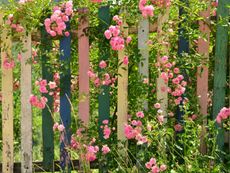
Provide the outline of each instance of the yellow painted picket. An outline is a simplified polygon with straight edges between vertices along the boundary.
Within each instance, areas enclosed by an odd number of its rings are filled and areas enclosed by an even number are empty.
[[[128,65],[123,64],[123,60],[125,55],[125,50],[120,50],[118,53],[119,66],[118,69],[118,94],[117,119],[117,132],[118,140],[124,141],[125,140],[124,127],[125,123],[127,123],[128,107]],[[128,26],[124,20],[123,28],[122,29],[124,33],[124,37],[127,37],[128,35]]]
[[[14,158],[13,149],[13,143],[14,145],[13,138],[13,71],[10,67],[9,69],[4,67],[4,63],[8,60],[11,61],[12,57],[11,49],[12,45],[11,37],[7,34],[7,29],[3,28],[1,35],[1,55],[2,85],[2,142],[3,146],[2,153],[2,172],[7,173],[13,173]],[[3,21],[2,16],[0,13],[0,26],[3,26]]]

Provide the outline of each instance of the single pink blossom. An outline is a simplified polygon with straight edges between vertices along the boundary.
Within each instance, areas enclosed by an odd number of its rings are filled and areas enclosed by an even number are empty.
[[[102,153],[105,155],[110,152],[110,149],[107,145],[103,145],[102,149]]]
[[[102,69],[107,67],[107,63],[103,60],[99,63],[99,67]]]

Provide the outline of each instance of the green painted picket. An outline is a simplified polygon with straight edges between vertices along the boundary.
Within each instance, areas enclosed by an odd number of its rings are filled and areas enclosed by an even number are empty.
[[[42,95],[48,99],[48,100],[46,108],[42,110],[42,128],[43,148],[43,165],[47,170],[47,168],[51,171],[53,170],[54,152],[54,143],[53,120],[51,112],[53,107],[53,97],[47,93]],[[41,28],[41,44],[40,48],[42,53],[42,78],[46,80],[48,81],[46,82],[53,81],[53,75],[52,66],[49,61],[50,61],[48,54],[51,49],[52,45],[52,43],[51,39],[48,39],[48,35],[45,30],[45,28]]]
[[[222,0],[218,2],[217,15],[218,18],[217,23],[216,41],[215,58],[214,80],[213,103],[213,119],[215,119],[221,108],[225,106],[226,86],[227,61],[228,45],[228,37],[229,27],[226,22],[229,22],[221,20],[229,16],[229,10],[228,6],[230,5],[230,1],[228,0]],[[217,142],[220,150],[222,150],[224,146],[224,130],[217,125],[218,130],[219,134],[218,132]]]

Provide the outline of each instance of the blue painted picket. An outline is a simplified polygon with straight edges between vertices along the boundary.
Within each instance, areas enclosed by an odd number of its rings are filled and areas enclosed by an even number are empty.
[[[185,28],[183,28],[182,24],[186,22],[186,20],[185,20],[183,21],[179,24],[178,37],[179,37],[178,48],[178,56],[182,58],[183,53],[189,53],[189,39],[185,36],[186,32]],[[182,102],[180,105],[181,106],[178,106],[176,114],[177,114],[177,117],[178,123],[183,123],[183,114],[184,114],[180,107],[182,106]],[[181,7],[179,9],[179,17],[181,17],[185,15],[186,14],[184,9],[185,8]],[[179,0],[183,3],[186,3],[188,6],[188,0]],[[186,79],[186,75],[185,72],[183,72],[185,77]]]
[[[61,68],[60,79],[60,111],[61,123],[63,123],[65,130],[63,134],[63,140],[61,143],[60,150],[61,154],[60,152],[61,159],[60,157],[61,166],[64,170],[68,165],[68,169],[69,171],[70,161],[70,156],[68,155],[68,151],[65,148],[66,145],[67,147],[70,143],[71,134],[70,130],[71,120],[71,105],[70,101],[71,93],[71,74],[70,70],[71,50],[71,34],[67,37],[65,37],[61,38],[60,43],[60,61],[64,64]],[[70,23],[67,23],[67,28],[69,31],[70,27]]]

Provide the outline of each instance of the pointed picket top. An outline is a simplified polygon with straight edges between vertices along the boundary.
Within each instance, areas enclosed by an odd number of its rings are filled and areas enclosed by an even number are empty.
[[[6,69],[4,66],[4,61],[8,59],[5,58],[9,58],[9,61],[11,61],[12,55],[11,49],[12,45],[11,36],[7,34],[7,29],[3,28],[1,35],[1,57],[2,87],[2,138],[2,142],[3,146],[2,151],[2,172],[7,173],[13,173],[14,162],[13,143],[14,145],[13,138],[13,72],[12,68]],[[3,24],[3,14],[0,13],[0,26],[4,25]]]
[[[124,65],[123,61],[125,54],[125,49],[118,51],[118,60],[119,64],[118,71],[118,94],[117,113],[117,134],[118,140],[124,141],[126,140],[124,132],[124,128],[126,123],[127,123],[128,109],[128,65]],[[126,22],[127,21],[123,21],[122,31],[124,32],[124,37],[126,38],[128,35],[128,26]]]
[[[158,62],[160,62],[161,57],[164,56],[168,56],[169,54],[169,45],[162,43],[169,41],[165,39],[167,39],[167,33],[164,32],[163,29],[164,24],[168,21],[169,17],[169,15],[170,7],[166,7],[166,8],[163,12],[159,14],[157,22],[158,24],[157,31],[158,45],[159,43],[161,47],[159,48],[157,56]],[[168,84],[164,82],[164,80],[160,77],[160,73],[159,76],[157,79],[157,99],[158,101],[161,105],[161,110],[164,112],[162,113],[165,117],[165,121],[166,119],[168,104],[168,93],[164,91],[162,91],[162,88],[168,88]]]
[[[31,34],[29,33],[30,34],[25,34],[22,41],[23,41],[23,47],[26,51],[22,53],[21,66],[21,80],[20,84],[21,92],[21,152],[21,163],[22,161],[21,171],[24,173],[29,173],[33,172],[32,168],[32,110],[30,102],[29,104],[29,99],[32,92],[31,64],[29,61],[32,55],[32,51],[31,45],[32,47],[31,40]]]
[[[138,48],[140,51],[141,56],[141,60],[139,64],[139,72],[141,76],[142,82],[145,79],[149,80],[149,56],[148,43],[147,45],[149,38],[149,20],[146,18],[141,17],[140,22],[139,20],[138,31]],[[144,109],[147,110],[148,110],[148,103],[146,100],[144,103]]]
[[[84,9],[79,9],[79,13],[83,14],[82,15],[79,19],[78,32],[78,42],[79,62],[79,117],[82,122],[87,126],[89,122],[89,77],[87,71],[88,73],[89,67],[89,43],[88,30],[89,24],[88,15],[87,17],[88,9],[86,8],[82,8]]]
[[[210,14],[210,6],[208,6],[208,9],[204,11],[200,14],[203,19],[202,21],[199,21],[199,30],[200,30],[203,37],[198,39],[198,53],[202,56],[204,60],[202,66],[197,68],[197,94],[199,102],[200,107],[200,111],[202,115],[202,116],[206,116],[208,113],[208,69],[207,62],[209,58],[209,47],[210,33],[210,29],[207,23],[210,19],[209,20]],[[207,124],[207,118],[204,118],[203,121],[203,128],[201,138],[201,144],[200,148],[202,153],[206,153],[206,147],[204,139],[205,133],[205,127]]]

